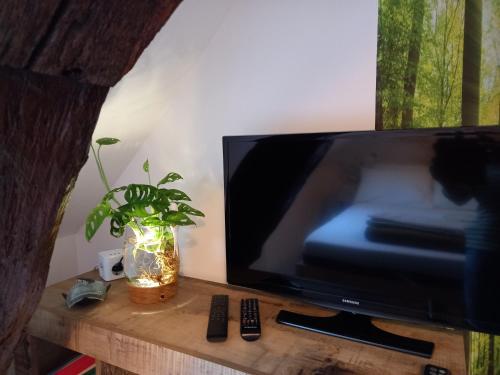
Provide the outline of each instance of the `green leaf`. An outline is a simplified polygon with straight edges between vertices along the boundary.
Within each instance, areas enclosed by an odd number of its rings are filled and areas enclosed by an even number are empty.
[[[111,208],[108,203],[102,203],[98,205],[91,211],[86,220],[85,236],[87,241],[91,240],[99,228],[102,224],[105,218],[109,216],[111,212]]]
[[[158,205],[163,207],[163,208],[168,210],[168,209],[170,205],[171,201],[169,197],[167,189],[158,189],[157,194],[154,201],[153,202],[152,206]]]
[[[178,180],[182,179],[182,176],[177,173],[173,172],[170,172],[162,179],[160,181],[157,185],[158,186],[166,183],[170,183],[175,181]]]
[[[149,172],[149,162],[147,158],[143,165],[143,169],[145,172]]]
[[[116,138],[112,138],[107,137],[103,138],[100,138],[96,140],[96,143],[102,146],[105,145],[112,145],[117,143],[121,141],[120,140]]]
[[[115,237],[117,238],[122,236],[125,230],[125,226],[120,225],[120,223],[114,218],[113,217],[110,221],[110,234]]]
[[[146,208],[148,205],[147,203],[146,205],[138,203],[134,204],[128,203],[118,207],[119,211],[128,216],[133,217],[138,217],[143,218],[147,217],[151,215],[147,210]]]
[[[115,237],[121,237],[125,231],[125,227],[130,220],[130,218],[126,213],[118,211],[115,211],[112,215],[110,222],[110,234]]]
[[[113,198],[114,194],[118,192],[123,191],[127,189],[127,186],[122,186],[111,190],[103,196],[102,201],[103,204]]]
[[[191,199],[183,192],[177,189],[160,189],[159,192],[160,195],[164,195],[168,197],[171,201],[191,201]]]
[[[178,211],[184,213],[195,216],[205,217],[205,215],[203,212],[196,209],[184,203],[179,203],[177,207]]]
[[[196,223],[192,220],[185,214],[181,212],[169,212],[162,215],[162,220],[166,222],[170,225],[177,226],[181,226],[192,225]]]
[[[155,198],[157,193],[157,188],[151,185],[137,184],[128,185],[124,195],[125,200],[129,203],[136,204],[143,204],[141,205],[151,204]]]
[[[165,226],[169,225],[168,223],[163,221],[159,218],[155,216],[151,217],[148,217],[143,220],[142,219],[141,225],[146,226]]]
[[[154,210],[157,213],[166,212],[170,211],[170,201],[167,196],[158,196],[151,204],[151,206]]]

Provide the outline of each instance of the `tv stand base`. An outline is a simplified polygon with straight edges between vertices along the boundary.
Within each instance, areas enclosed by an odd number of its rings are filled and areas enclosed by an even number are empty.
[[[370,316],[345,312],[341,312],[334,316],[326,317],[318,317],[295,313],[281,309],[276,319],[278,323],[312,331],[377,346],[402,352],[423,357],[430,358],[434,348],[434,343],[397,335],[380,329],[373,324]]]

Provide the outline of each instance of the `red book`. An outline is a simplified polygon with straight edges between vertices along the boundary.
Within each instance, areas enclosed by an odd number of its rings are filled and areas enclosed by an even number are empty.
[[[60,368],[50,374],[57,375],[85,375],[95,373],[94,368],[95,370],[95,359],[91,357],[84,355],[79,355],[74,359],[69,362]]]

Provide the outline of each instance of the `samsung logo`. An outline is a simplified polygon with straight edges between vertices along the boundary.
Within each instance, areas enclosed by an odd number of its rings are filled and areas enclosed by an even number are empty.
[[[342,298],[342,302],[345,303],[355,305],[359,305],[359,301],[355,301],[350,299]]]

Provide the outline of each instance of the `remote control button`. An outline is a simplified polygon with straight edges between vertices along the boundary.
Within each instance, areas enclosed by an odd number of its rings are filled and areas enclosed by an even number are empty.
[[[207,340],[211,342],[223,341],[227,338],[228,316],[228,305],[229,303],[227,295],[214,295],[211,302],[207,332]]]
[[[259,314],[258,300],[254,298],[250,299],[242,299],[240,305],[241,309],[240,316],[240,333],[242,338],[247,341],[252,341],[256,340],[260,337],[261,333]]]

